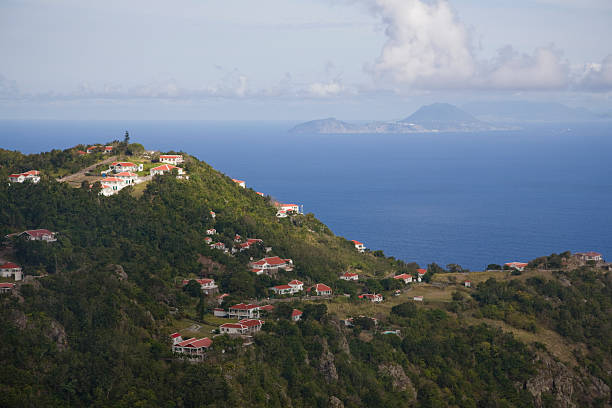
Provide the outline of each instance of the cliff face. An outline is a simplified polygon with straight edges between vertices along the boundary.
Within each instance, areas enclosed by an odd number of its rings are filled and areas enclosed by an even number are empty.
[[[582,370],[577,372],[546,354],[540,352],[535,360],[540,367],[536,376],[529,380],[525,385],[526,389],[534,396],[534,402],[537,407],[547,406],[551,403],[558,407],[569,408],[577,408],[585,406],[595,406],[597,402],[603,406],[610,406],[610,389],[604,382]]]

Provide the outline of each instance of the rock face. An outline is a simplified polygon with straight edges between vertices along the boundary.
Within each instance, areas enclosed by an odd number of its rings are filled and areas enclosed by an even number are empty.
[[[378,370],[381,375],[389,377],[391,380],[392,387],[394,391],[403,391],[407,392],[410,396],[409,402],[413,402],[416,401],[417,394],[413,384],[409,377],[405,373],[404,369],[399,365],[391,363],[381,364],[378,366]]]
[[[115,265],[115,271],[116,275],[120,281],[123,281],[128,279],[128,276],[121,265]]]
[[[331,408],[344,408],[344,405],[342,401],[336,397],[334,396],[330,396],[329,401],[329,405],[327,405]]]
[[[597,400],[602,400],[607,401],[610,397],[610,388],[601,380],[585,372],[577,374],[562,363],[545,354],[539,354],[536,360],[541,365],[536,376],[529,380],[525,385],[526,389],[534,396],[535,404],[538,408],[544,406],[544,396],[552,397],[555,401],[555,406],[567,408],[571,408],[585,406],[591,406]]]
[[[323,347],[323,351],[320,357],[319,362],[319,370],[324,377],[328,381],[337,381],[338,377],[337,370],[335,366],[335,362],[334,355],[330,351],[325,339],[322,343]]]

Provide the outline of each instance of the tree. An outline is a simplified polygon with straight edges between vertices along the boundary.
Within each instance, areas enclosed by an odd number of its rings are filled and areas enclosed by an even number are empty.
[[[201,292],[202,292],[201,287],[201,286],[198,282],[194,280],[190,280],[182,289],[192,297],[199,297]]]
[[[128,131],[126,131],[125,134],[124,139],[124,143],[126,147],[129,145],[130,137]]]
[[[395,306],[391,308],[391,313],[401,317],[408,317],[413,316],[415,315],[417,310],[416,305],[412,302],[406,302]]]
[[[203,320],[204,316],[206,312],[206,301],[205,297],[204,292],[200,290],[200,298],[196,308],[197,315],[199,320]]]
[[[366,286],[367,290],[371,293],[380,293],[383,289],[382,285],[381,284],[378,280],[370,278],[366,280]]]
[[[487,264],[486,270],[502,270],[502,266],[498,264],[489,264],[488,266]]]

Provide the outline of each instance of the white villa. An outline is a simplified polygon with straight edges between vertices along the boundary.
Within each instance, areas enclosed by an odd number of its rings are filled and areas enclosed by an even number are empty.
[[[228,315],[229,318],[233,318],[252,319],[260,317],[260,308],[258,305],[241,303],[230,307],[229,306]]]
[[[244,319],[236,323],[230,323],[222,324],[219,328],[220,334],[241,335],[250,334],[255,333],[260,331],[264,322],[263,320],[255,319]]]
[[[0,277],[8,278],[12,278],[16,281],[19,281],[23,279],[23,275],[22,268],[17,264],[10,262],[0,265]]]
[[[143,166],[142,164],[138,165],[135,164],[130,162],[114,162],[109,166],[111,170],[117,173],[126,172],[134,172],[141,171],[143,170]]]
[[[8,175],[8,181],[11,182],[21,183],[26,182],[38,183],[40,180],[40,172],[36,170],[31,170],[23,173],[14,174]]]
[[[340,279],[347,281],[358,281],[359,277],[359,275],[355,273],[347,272],[340,276]]]
[[[351,240],[353,243],[358,252],[363,253],[364,253],[366,248],[364,244],[360,242],[355,240]]]
[[[215,282],[214,279],[210,279],[204,278],[202,279],[192,279],[201,285],[201,289],[206,295],[214,293],[218,290],[218,287]],[[185,279],[184,281],[183,279],[183,286],[187,285],[190,281],[189,279]]]
[[[394,276],[394,279],[398,280],[402,280],[405,284],[412,283],[413,279],[413,276],[405,273],[403,274],[402,274]]]
[[[184,174],[184,170],[182,168],[169,164],[165,164],[160,166],[156,167],[150,169],[150,172],[151,176],[159,175],[163,175],[172,172],[175,168],[177,171],[179,176]]]
[[[212,339],[211,341],[208,337],[199,339],[193,338],[182,341],[172,346],[172,351],[176,353],[182,354],[188,357],[193,358],[202,358],[204,354],[212,344]]]
[[[234,179],[231,180],[240,186],[240,187],[245,188],[246,188],[246,182],[242,180]]]
[[[185,162],[182,155],[161,155],[160,154],[159,159],[160,162],[175,165]]]

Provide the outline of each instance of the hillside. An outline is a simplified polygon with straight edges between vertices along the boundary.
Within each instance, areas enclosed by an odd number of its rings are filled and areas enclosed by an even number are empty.
[[[610,406],[612,275],[597,264],[579,264],[567,253],[532,261],[524,273],[489,272],[469,289],[462,284],[469,274],[451,274],[434,263],[421,272],[422,283],[415,280],[420,266],[385,257],[382,251],[357,252],[354,243],[335,235],[312,214],[291,214],[281,218],[272,202],[184,152],[181,165],[189,177],[176,178],[177,172],[147,178],[146,173],[160,163],[136,145],[114,144],[117,160],[143,164],[142,182],[108,197],[100,195],[99,177],[84,174],[70,183],[56,180],[107,159],[103,154],[80,157],[74,153],[82,147],[37,155],[0,151],[0,236],[43,227],[57,233],[55,242],[30,241],[14,236],[4,239],[0,260],[18,263],[27,277],[10,292],[0,296],[0,360],[3,367],[0,385],[0,407],[72,406],[223,407],[236,406],[273,407],[443,407]],[[237,320],[215,316],[212,311],[240,303],[273,304],[273,310],[264,312],[262,331],[249,336],[219,335],[219,325]],[[176,332],[186,337],[209,337],[213,345],[195,362],[173,353],[169,334]],[[298,279],[308,288],[319,282],[331,286],[333,296],[313,296],[313,291],[279,296],[271,288]],[[273,256],[292,259],[293,267],[255,274],[250,261]],[[36,168],[42,169],[40,183],[5,183],[9,174]],[[213,279],[227,297],[222,301],[201,291],[196,278]],[[250,237],[263,240],[241,253],[210,248],[207,237],[232,249]],[[378,304],[358,297],[363,294],[383,294],[384,300]],[[358,281],[341,281],[338,276],[349,271],[359,275]],[[416,282],[405,284],[391,277],[408,273]],[[290,320],[294,308],[304,312],[300,321]]]

